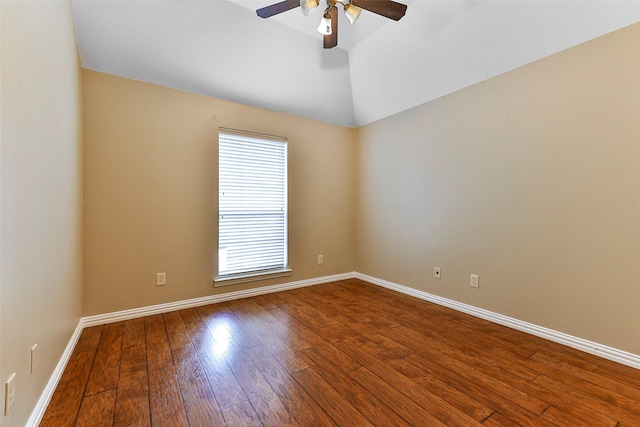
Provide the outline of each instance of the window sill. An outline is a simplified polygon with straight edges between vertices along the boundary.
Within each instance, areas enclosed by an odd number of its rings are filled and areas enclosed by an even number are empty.
[[[237,275],[225,277],[216,277],[214,280],[214,287],[218,287],[231,285],[249,282],[258,281],[290,276],[292,275],[292,270],[288,268],[280,270],[273,270],[264,272],[245,274],[247,275]]]

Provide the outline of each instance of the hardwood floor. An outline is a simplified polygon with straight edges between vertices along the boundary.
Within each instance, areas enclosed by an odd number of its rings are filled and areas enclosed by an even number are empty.
[[[84,329],[40,426],[338,426],[439,426],[640,426],[640,371],[442,307],[355,280],[349,280],[163,314]]]

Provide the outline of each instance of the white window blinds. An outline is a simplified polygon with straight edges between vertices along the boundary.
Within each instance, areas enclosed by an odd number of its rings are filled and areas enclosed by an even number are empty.
[[[254,134],[221,128],[219,136],[219,210],[218,277],[223,279],[285,270],[288,266],[287,229],[287,139]]]

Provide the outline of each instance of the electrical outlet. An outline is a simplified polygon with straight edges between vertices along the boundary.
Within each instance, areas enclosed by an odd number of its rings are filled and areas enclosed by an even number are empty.
[[[318,255],[317,259],[317,263],[320,265],[324,263],[323,255]]]
[[[16,392],[15,387],[15,379],[16,375],[14,372],[5,383],[5,405],[4,416],[8,415],[9,411],[15,400],[15,396]]]
[[[156,286],[165,286],[166,284],[166,273],[164,272],[160,273],[157,273],[156,276]]]
[[[474,288],[479,288],[479,276],[475,274],[471,274],[470,277],[470,286]]]
[[[32,373],[33,374],[35,370],[36,366],[36,353],[37,344],[34,344],[31,349],[31,354],[30,373]]]
[[[436,279],[440,279],[441,277],[441,271],[440,267],[434,267],[434,276]]]

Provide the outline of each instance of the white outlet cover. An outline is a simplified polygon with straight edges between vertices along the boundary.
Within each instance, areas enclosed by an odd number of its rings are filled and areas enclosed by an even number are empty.
[[[5,407],[4,416],[8,415],[9,411],[15,400],[15,379],[16,375],[14,372],[5,383]]]
[[[164,272],[160,273],[157,273],[156,276],[156,286],[165,286],[166,284],[166,273]]]
[[[479,276],[480,275],[472,274],[470,276],[470,286],[474,288],[479,288]]]
[[[31,349],[31,358],[30,373],[34,373],[36,366],[36,354],[37,344],[34,344]]]

